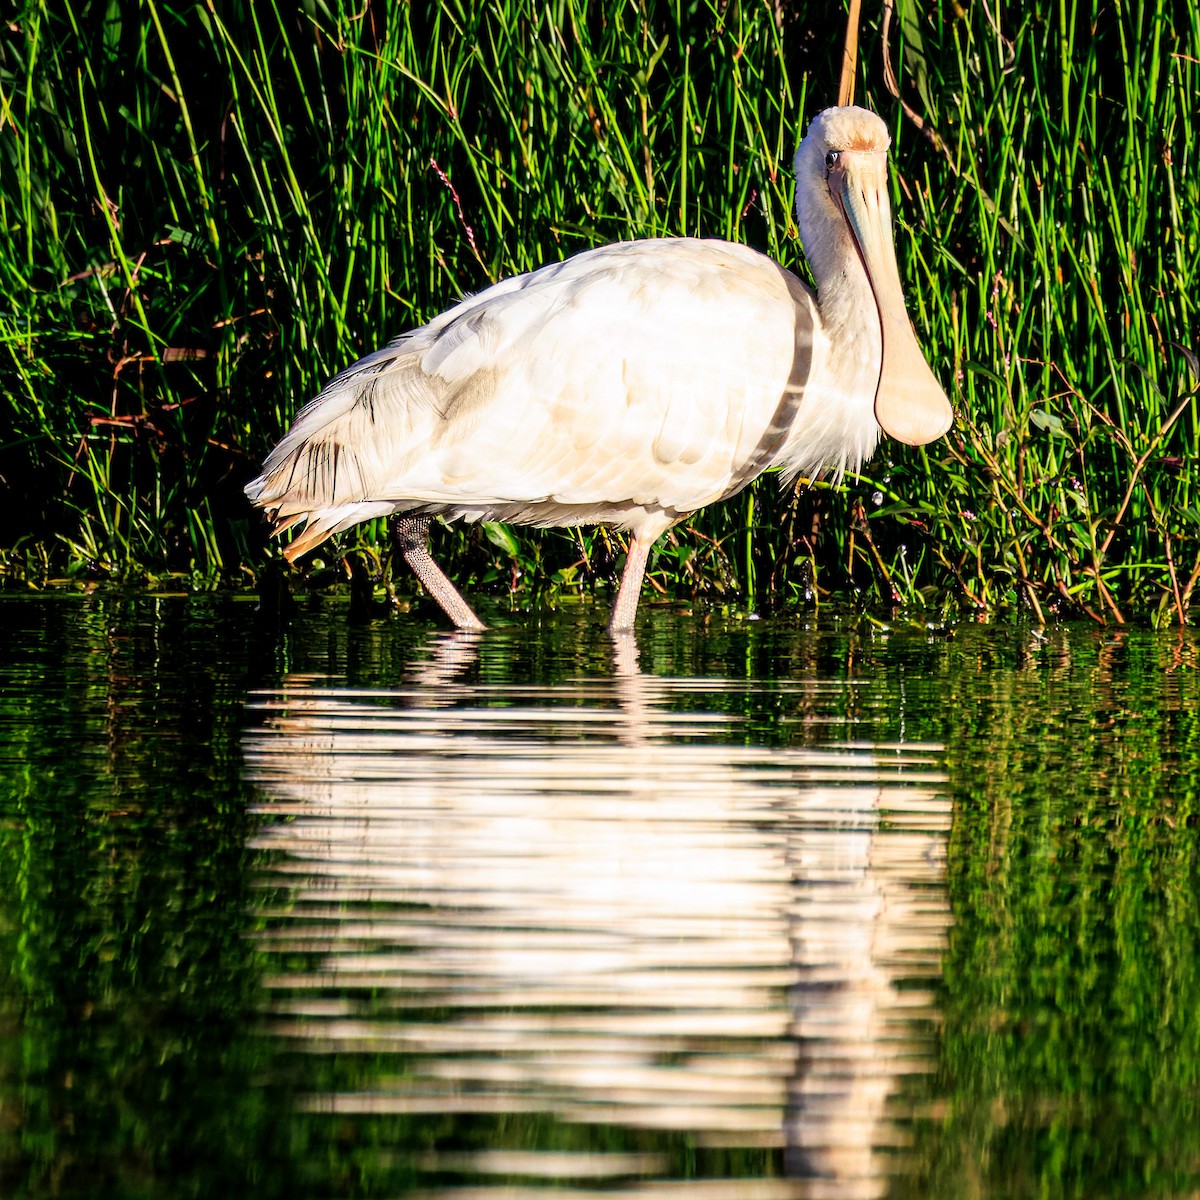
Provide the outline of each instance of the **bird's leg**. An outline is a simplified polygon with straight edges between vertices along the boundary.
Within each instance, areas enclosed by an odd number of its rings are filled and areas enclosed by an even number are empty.
[[[428,516],[394,515],[391,522],[391,530],[397,546],[408,565],[428,593],[440,606],[456,627],[463,630],[482,631],[486,628],[455,587],[430,556],[427,546],[427,534],[430,520]]]
[[[637,610],[645,569],[654,538],[645,539],[634,534],[631,538],[624,570],[608,628],[610,633],[622,633],[632,631]]]

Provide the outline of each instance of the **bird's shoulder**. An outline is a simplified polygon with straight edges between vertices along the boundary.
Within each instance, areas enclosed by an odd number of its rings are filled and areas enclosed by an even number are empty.
[[[795,287],[806,293],[805,285],[768,256],[746,245],[715,239],[685,238],[657,238],[606,244],[499,284],[465,301],[462,308],[517,309],[523,305],[538,306],[543,297],[582,307],[622,305],[635,317],[640,309],[660,307],[664,298],[684,295],[716,303],[749,298],[771,303]]]

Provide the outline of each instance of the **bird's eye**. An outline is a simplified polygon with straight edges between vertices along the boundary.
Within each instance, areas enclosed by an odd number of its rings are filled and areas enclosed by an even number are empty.
[[[836,150],[832,150],[827,153],[825,160],[828,170],[836,167],[841,157],[841,152]]]

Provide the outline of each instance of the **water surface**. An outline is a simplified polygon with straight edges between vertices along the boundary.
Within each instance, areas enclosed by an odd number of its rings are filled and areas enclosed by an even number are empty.
[[[639,642],[614,649],[595,612],[516,619],[479,639],[446,633],[410,617],[356,624],[342,603],[314,599],[284,622],[245,599],[52,595],[0,604],[0,946],[0,1193],[17,1196],[275,1196],[580,1197],[1179,1196],[1200,1185],[1197,827],[1198,675],[1192,634],[970,626],[939,632],[837,614],[730,624],[649,612]]]

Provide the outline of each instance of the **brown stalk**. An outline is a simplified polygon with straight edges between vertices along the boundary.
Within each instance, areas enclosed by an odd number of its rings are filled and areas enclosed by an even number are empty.
[[[1182,601],[1185,612],[1190,608],[1190,602],[1192,594],[1198,582],[1200,582],[1200,554],[1198,554],[1192,570],[1189,576],[1187,583],[1182,592]]]
[[[1100,585],[1100,564],[1125,516],[1135,490],[1140,484],[1156,526],[1162,531],[1167,564],[1176,611],[1181,625],[1186,623],[1186,613],[1190,605],[1190,597],[1200,571],[1200,559],[1184,590],[1180,591],[1169,534],[1162,525],[1148,488],[1141,476],[1146,464],[1174,425],[1197,395],[1194,387],[1179,403],[1143,452],[1136,460],[1118,511],[1103,542],[1099,548],[1090,572]],[[1079,393],[1075,393],[1097,420],[1108,428],[1116,441],[1132,459],[1135,453],[1132,443],[1126,434],[1108,414],[1094,405]],[[1119,624],[1124,622],[1105,588],[1101,585],[1102,594],[1110,605]]]
[[[949,147],[933,126],[925,121],[900,95],[899,83],[891,65],[890,46],[890,28],[894,10],[894,0],[884,0],[882,31],[882,46],[884,81],[887,90],[900,103],[902,110],[915,127],[926,137],[937,152],[941,154],[955,177],[962,177]],[[1000,213],[995,201],[980,185],[977,179],[967,179],[975,189],[988,212],[996,215],[1001,226],[1018,245],[1023,245],[1022,240],[1010,220]]]
[[[928,139],[937,151],[943,155],[954,174],[958,172],[948,147],[934,128],[930,125],[901,97],[899,84],[891,64],[890,45],[890,28],[894,12],[894,0],[884,0],[883,9],[882,36],[883,69],[884,83],[887,89],[900,104],[903,111],[916,128]]]
[[[1149,488],[1143,480],[1142,488],[1154,525],[1160,532],[1164,541],[1164,552],[1170,580],[1175,608],[1181,626],[1186,624],[1186,607],[1180,589],[1174,561],[1171,536],[1160,517]]]
[[[1106,623],[1102,615],[1097,612],[1081,600],[1072,596],[1063,579],[1059,576],[1056,581],[1059,593],[1070,606],[1081,610],[1098,625],[1105,625]]]
[[[869,552],[870,557],[878,577],[886,587],[892,603],[899,604],[902,600],[891,579],[885,563],[870,534],[869,520],[861,500],[855,500],[852,512],[852,518],[854,525],[861,534]]]
[[[994,499],[1004,512],[1012,539],[1012,543],[1020,573],[1020,581],[1025,591],[1027,599],[1035,614],[1038,624],[1043,626],[1046,624],[1044,614],[1036,595],[1033,581],[1029,576],[1024,554],[1011,516],[1000,494],[998,479],[994,474],[991,481]]]
[[[858,33],[860,18],[861,0],[850,0],[838,97],[838,106],[853,105],[858,45]]]
[[[1193,390],[1178,404],[1141,456],[1137,460],[1122,501],[1108,534],[1100,548],[1100,556],[1105,554],[1123,519],[1143,469],[1150,456],[1155,452],[1170,429],[1192,402],[1197,394]],[[1116,431],[1116,426],[1106,415],[1093,408],[1105,423]],[[1132,446],[1122,434],[1128,452],[1132,455]]]
[[[1041,520],[1025,501],[1022,489],[1016,481],[1010,481],[1002,470],[999,461],[985,446],[974,430],[969,430],[972,436],[972,445],[983,460],[993,478],[994,485],[1002,481],[1026,520],[1030,522],[1047,541],[1051,549],[1072,558],[1070,551],[1060,544],[1047,523]],[[967,458],[950,445],[950,453],[962,466],[970,467]],[[997,491],[996,498],[1003,508],[1003,503]]]

